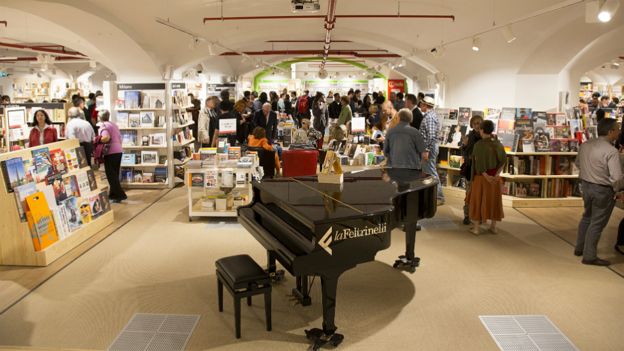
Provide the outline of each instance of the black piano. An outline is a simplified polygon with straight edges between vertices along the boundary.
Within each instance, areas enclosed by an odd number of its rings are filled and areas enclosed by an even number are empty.
[[[308,288],[308,277],[319,276],[321,281],[323,312],[323,328],[306,331],[307,336],[318,346],[328,342],[337,346],[343,339],[342,335],[335,333],[337,328],[334,323],[338,279],[342,273],[362,263],[374,260],[377,252],[391,246],[391,230],[402,225],[407,236],[405,256],[401,256],[395,266],[418,266],[419,259],[413,255],[417,220],[433,217],[436,211],[436,180],[428,175],[416,170],[388,168],[345,173],[343,184],[319,184],[316,177],[280,178],[253,183],[253,199],[250,205],[238,209],[239,222],[267,249],[269,273],[276,273],[276,260],[291,274],[296,277],[296,287],[292,292],[303,305],[311,304]]]

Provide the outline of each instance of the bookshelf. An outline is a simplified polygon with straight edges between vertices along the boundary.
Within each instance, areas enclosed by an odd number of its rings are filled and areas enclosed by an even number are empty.
[[[91,237],[113,222],[114,216],[112,210],[106,211],[101,215],[67,234],[64,238],[39,251],[35,251],[28,223],[21,221],[19,212],[16,203],[16,194],[8,192],[4,184],[0,190],[0,206],[4,210],[0,212],[0,265],[41,266],[47,266]],[[14,158],[20,157],[24,160],[32,159],[32,150],[47,148],[51,150],[60,149],[66,151],[79,147],[78,140],[72,139],[33,148],[20,150],[3,154],[0,154],[0,161],[5,161]],[[107,185],[99,180],[97,189],[92,191],[91,196],[107,191]],[[73,170],[63,176],[63,180],[87,169],[83,168],[78,170]]]
[[[177,182],[181,182],[183,175],[178,176],[181,161],[186,160],[194,150],[195,141],[191,135],[190,128],[194,123],[186,113],[178,107],[177,102],[172,96],[172,83],[124,83],[108,84],[110,95],[116,99],[110,103],[115,106],[114,120],[117,124],[122,134],[124,155],[122,161],[122,187],[127,188],[172,188]],[[145,162],[143,157],[149,153],[150,162]]]
[[[507,162],[501,177],[505,183],[503,199],[505,204],[515,208],[544,207],[577,207],[583,205],[582,198],[574,195],[575,191],[575,183],[579,176],[573,165],[577,152],[507,152]],[[440,152],[437,166],[442,184],[446,192],[464,192],[459,167],[450,166],[452,157],[461,165],[463,161],[460,155],[459,147],[448,145],[439,145]],[[533,160],[530,162],[536,163],[538,158],[544,165],[525,168],[521,171],[511,166],[518,167],[518,160]],[[554,169],[552,165],[558,165],[562,159],[566,159],[561,163],[566,163],[565,172],[559,172],[561,169]]]

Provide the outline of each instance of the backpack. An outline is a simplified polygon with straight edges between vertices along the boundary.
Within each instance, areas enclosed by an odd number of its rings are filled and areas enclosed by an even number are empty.
[[[309,109],[309,97],[307,96],[301,96],[299,100],[297,106],[297,112],[300,114],[304,114],[308,113]]]

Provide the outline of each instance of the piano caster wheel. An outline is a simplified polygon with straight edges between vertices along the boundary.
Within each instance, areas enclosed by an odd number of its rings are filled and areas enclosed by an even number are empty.
[[[189,216],[188,221],[191,222],[192,222],[192,217]]]
[[[273,283],[277,283],[283,281],[285,277],[285,271],[283,270],[277,270],[277,271],[269,273],[270,278]]]
[[[332,346],[332,347],[336,347],[340,345],[344,339],[344,335],[337,333],[330,335],[325,334],[322,329],[314,328],[309,330],[305,330],[306,335],[307,339],[311,342],[310,349],[316,351],[328,344]]]
[[[422,228],[421,224],[417,224],[416,227],[416,231],[421,231],[422,229]]]
[[[416,268],[417,267],[418,267],[420,262],[420,258],[416,257],[412,260],[408,260],[406,256],[403,255],[398,257],[400,258],[394,262],[396,263],[393,264],[393,268],[409,272],[410,273],[414,273]]]

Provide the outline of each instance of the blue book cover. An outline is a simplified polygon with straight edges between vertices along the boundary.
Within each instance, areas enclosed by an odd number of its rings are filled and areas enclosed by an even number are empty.
[[[154,182],[159,183],[166,183],[167,179],[167,168],[165,167],[156,167],[154,173]]]
[[[140,97],[141,95],[140,91],[125,91],[124,94],[124,107],[127,109],[137,109],[141,107],[140,101]]]
[[[2,162],[2,169],[5,182],[7,190],[9,193],[13,192],[15,188],[22,185],[26,183],[26,179],[23,161],[21,157],[15,157]]]
[[[123,153],[122,156],[121,164],[122,166],[126,166],[130,165],[131,166],[136,164],[136,154],[134,153]]]
[[[35,182],[40,182],[44,181],[48,177],[54,175],[54,169],[52,165],[49,149],[46,147],[32,150],[33,162],[36,172]]]

